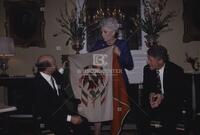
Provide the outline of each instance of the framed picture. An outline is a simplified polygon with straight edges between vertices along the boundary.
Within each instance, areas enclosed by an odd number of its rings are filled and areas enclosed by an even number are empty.
[[[4,4],[6,11],[6,21],[5,25],[6,29],[6,35],[13,38],[15,43],[16,48],[17,47],[28,47],[32,46],[39,47],[45,47],[44,36],[44,25],[45,25],[43,9],[44,9],[44,2],[43,0],[33,1],[8,1],[8,0],[4,2]]]
[[[198,0],[183,0],[184,10],[183,15],[184,25],[184,29],[183,42],[198,41],[200,41],[200,7],[199,9],[200,1]]]

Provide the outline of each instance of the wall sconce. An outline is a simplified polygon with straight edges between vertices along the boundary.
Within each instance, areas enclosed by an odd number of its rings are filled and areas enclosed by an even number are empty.
[[[8,68],[8,62],[9,58],[15,55],[15,53],[14,42],[12,38],[6,37],[0,37],[0,68],[2,71],[0,75],[1,76],[8,76],[7,72],[6,71]]]

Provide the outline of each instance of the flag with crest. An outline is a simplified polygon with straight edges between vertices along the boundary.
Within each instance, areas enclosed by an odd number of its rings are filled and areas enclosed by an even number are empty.
[[[76,98],[78,98],[82,101],[78,108],[79,113],[88,119],[89,122],[95,122],[108,121],[113,119],[113,103],[112,96],[113,98],[112,91],[113,88],[112,83],[112,73],[110,73],[112,69],[112,59],[113,51],[112,47],[107,47],[109,48],[102,49],[91,53],[75,55],[69,56],[70,66],[70,75],[72,87]]]
[[[78,108],[79,113],[83,116],[87,118],[89,122],[95,122],[112,121],[112,126],[111,135],[117,135],[120,133],[123,121],[129,110],[128,95],[127,95],[125,83],[122,76],[121,68],[119,63],[118,56],[113,54],[113,47],[108,47],[103,49],[92,52],[91,53],[74,55],[69,56],[70,68],[70,78],[72,87],[75,97],[81,100],[81,103]]]

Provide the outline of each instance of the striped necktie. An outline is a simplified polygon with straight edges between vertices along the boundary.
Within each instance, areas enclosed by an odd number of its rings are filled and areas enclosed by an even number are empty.
[[[156,80],[157,78],[156,89],[157,87],[156,93],[161,93],[161,82],[159,72],[160,74],[159,70],[156,70]]]

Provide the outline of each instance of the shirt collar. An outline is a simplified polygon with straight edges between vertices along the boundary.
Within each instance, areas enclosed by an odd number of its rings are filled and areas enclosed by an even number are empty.
[[[40,73],[42,76],[43,77],[48,81],[51,80],[51,76],[50,75],[43,72],[40,72]]]
[[[158,73],[163,73],[164,72],[165,64],[158,70],[160,72]]]

